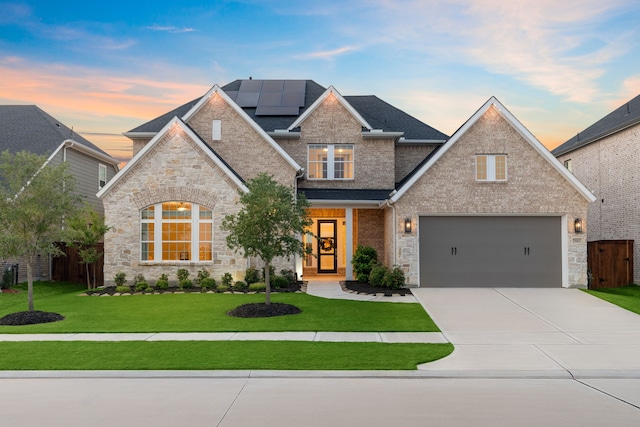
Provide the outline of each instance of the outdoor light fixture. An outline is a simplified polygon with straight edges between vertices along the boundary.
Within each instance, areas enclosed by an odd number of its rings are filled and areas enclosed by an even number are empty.
[[[185,203],[181,202],[180,203],[177,209],[179,211],[185,211],[187,209],[184,204]]]
[[[404,231],[406,234],[410,234],[412,231],[412,223],[411,218],[407,217],[404,222]]]
[[[582,221],[580,218],[576,218],[574,221],[574,230],[576,234],[578,234],[582,233],[582,225],[583,227]]]

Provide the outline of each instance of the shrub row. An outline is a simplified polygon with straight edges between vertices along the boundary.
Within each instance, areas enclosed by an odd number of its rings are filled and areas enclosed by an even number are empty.
[[[403,270],[398,266],[390,268],[382,264],[378,261],[377,251],[371,247],[359,245],[356,250],[352,259],[353,268],[356,278],[359,282],[372,284],[372,286],[389,288],[390,289],[398,289],[404,287],[406,279]]]

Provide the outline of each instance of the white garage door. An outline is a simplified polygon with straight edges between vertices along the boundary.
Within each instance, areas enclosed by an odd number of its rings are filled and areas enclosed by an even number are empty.
[[[510,217],[504,216],[437,216],[420,218],[419,227],[420,251],[420,286],[425,287],[560,287],[562,283],[562,260],[561,217],[519,216]]]

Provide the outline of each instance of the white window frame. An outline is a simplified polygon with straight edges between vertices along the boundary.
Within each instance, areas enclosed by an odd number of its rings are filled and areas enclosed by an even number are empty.
[[[212,120],[212,141],[221,141],[222,137],[221,132],[221,120]]]
[[[476,172],[475,170],[476,181],[481,182],[503,182],[507,181],[508,177],[508,169],[507,154],[479,154],[475,156],[475,160]],[[503,157],[504,158],[505,172],[504,179],[496,179],[496,158]],[[478,177],[478,159],[482,157],[486,158],[486,178],[482,179]]]
[[[106,184],[107,182],[107,166],[104,164],[99,163],[101,164],[97,165],[99,166],[98,175],[98,190],[102,189]]]
[[[355,144],[309,144],[307,147],[307,168],[308,174],[307,178],[310,180],[334,180],[347,181],[354,180],[355,174]],[[343,172],[348,169],[347,165],[350,165],[351,175],[350,177],[336,177],[336,150],[340,147],[345,147],[351,151],[351,161],[341,161],[343,168]],[[308,172],[312,170],[311,163],[326,163],[326,177],[310,177]],[[325,162],[313,161],[310,157],[311,148],[326,150],[327,157]]]
[[[196,203],[188,202],[191,206],[191,219],[182,220],[166,221],[173,223],[191,223],[191,240],[190,259],[186,260],[163,260],[163,226],[162,202],[146,207],[140,210],[140,231],[139,235],[140,259],[141,262],[174,264],[175,263],[210,263],[214,260],[200,260],[200,243],[209,243],[213,252],[213,212],[210,218],[200,218],[200,205]],[[200,223],[207,223],[211,224],[211,241],[200,242]],[[142,240],[142,228],[145,223],[154,223],[154,233],[153,240]],[[144,243],[154,243],[153,260],[143,259],[143,253],[142,248]],[[154,215],[153,219],[144,219],[141,212],[152,206],[154,207]],[[205,209],[213,210],[204,206]],[[170,201],[179,203],[181,201]]]

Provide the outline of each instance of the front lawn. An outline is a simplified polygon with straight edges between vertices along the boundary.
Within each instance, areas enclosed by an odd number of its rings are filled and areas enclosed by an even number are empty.
[[[328,299],[297,293],[272,294],[272,301],[295,305],[302,310],[302,314],[264,318],[242,318],[227,316],[226,312],[244,303],[264,301],[264,294],[161,294],[118,296],[77,296],[84,291],[81,285],[45,282],[34,283],[34,300],[36,310],[55,312],[66,316],[64,321],[37,325],[17,326],[0,326],[0,333],[56,333],[107,332],[223,332],[312,331],[357,332],[369,331],[386,332],[434,332],[439,330],[420,304],[368,302]],[[13,312],[24,311],[27,307],[25,286],[19,286],[20,294],[0,294],[0,317]]]
[[[267,318],[240,318],[227,316],[226,312],[247,302],[264,302],[264,294],[161,294],[110,297],[78,296],[85,290],[79,284],[40,282],[34,285],[35,310],[61,313],[66,320],[53,323],[23,326],[0,326],[0,333],[159,332],[192,332],[315,331],[358,332],[367,331],[432,332],[439,331],[420,304],[367,302],[325,299],[304,294],[272,294],[272,301],[292,304],[302,309],[302,314]],[[0,342],[0,370],[208,370],[212,369],[327,370],[413,370],[417,365],[445,357],[454,350],[451,344],[382,343],[368,342],[229,341],[98,342],[41,341],[37,342]],[[25,285],[20,285],[17,294],[0,294],[0,316],[27,309]]]
[[[585,292],[626,309],[640,315],[640,286],[635,285],[625,286],[626,287],[591,290],[585,290]]]
[[[451,353],[453,348],[452,344],[399,344],[350,342],[258,341],[230,341],[214,342],[206,341],[158,342],[132,341],[125,342],[0,342],[0,370],[301,370],[416,370],[416,365],[439,359]]]

